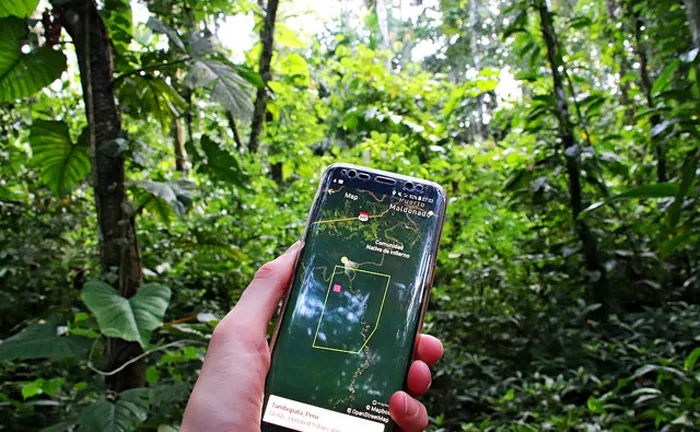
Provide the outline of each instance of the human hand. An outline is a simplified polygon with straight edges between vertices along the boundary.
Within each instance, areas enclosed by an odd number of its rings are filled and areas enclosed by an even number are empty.
[[[266,337],[267,326],[288,286],[301,245],[298,241],[278,258],[262,266],[236,305],[217,326],[213,333],[200,375],[188,402],[181,428],[181,432],[206,431],[260,431],[261,417],[265,381],[270,365],[270,352]],[[429,388],[432,380],[429,366],[437,362],[443,354],[443,347],[439,340],[431,336],[419,335],[416,347],[416,359],[409,368],[407,383],[408,392],[398,391],[390,398],[389,409],[391,416],[404,432],[423,431],[429,425],[426,407],[414,398],[423,395]]]

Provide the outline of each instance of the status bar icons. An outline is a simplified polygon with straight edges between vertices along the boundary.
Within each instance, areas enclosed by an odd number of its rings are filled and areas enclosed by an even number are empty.
[[[344,184],[344,180],[342,179],[333,179],[333,183],[342,184],[340,185]]]
[[[392,190],[392,196],[398,197],[401,198],[406,198],[414,201],[427,203],[432,204],[434,203],[434,199],[426,196],[422,196],[413,194],[410,194],[403,192],[395,190]]]

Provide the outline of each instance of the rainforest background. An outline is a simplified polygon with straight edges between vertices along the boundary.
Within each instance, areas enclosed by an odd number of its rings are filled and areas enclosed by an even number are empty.
[[[449,207],[425,331],[441,338],[447,348],[426,398],[433,431],[675,431],[700,429],[700,318],[698,165],[700,136],[700,0],[374,0],[312,1],[245,0],[1,0],[0,9],[0,430],[176,431],[216,322],[233,306],[257,268],[299,238],[322,168],[339,160],[432,179],[448,189]]]

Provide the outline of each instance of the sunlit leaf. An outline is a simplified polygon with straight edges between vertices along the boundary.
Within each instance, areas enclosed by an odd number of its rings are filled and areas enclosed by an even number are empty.
[[[130,0],[105,0],[102,15],[109,32],[110,38],[118,54],[124,55],[128,52],[133,33],[133,20]]]
[[[46,45],[26,53],[22,51],[24,36],[24,22],[16,17],[0,19],[0,27],[4,35],[0,38],[0,102],[6,102],[30,96],[56,80],[66,68],[66,58],[64,54]]]
[[[680,65],[682,60],[676,59],[668,65],[654,83],[654,84],[650,93],[654,94],[658,93],[667,89],[671,82],[673,75]]]
[[[184,52],[186,51],[185,46],[178,34],[176,30],[169,26],[164,23],[155,17],[152,16],[147,19],[146,25],[154,31],[166,35],[170,40],[180,51]]]
[[[48,185],[55,195],[62,196],[90,173],[91,167],[89,144],[84,140],[80,140],[76,143],[72,143],[67,123],[60,121],[35,120],[31,126],[29,139],[33,153],[33,163],[39,168],[42,181]]]
[[[302,41],[297,35],[296,32],[292,31],[284,22],[278,22],[275,27],[275,43],[281,46],[294,49],[294,48],[301,49],[306,48],[307,44]]]
[[[39,0],[5,0],[0,2],[0,18],[11,16],[22,18],[30,16],[37,8]],[[2,28],[2,24],[0,22],[0,28]]]
[[[179,116],[186,109],[186,103],[177,91],[162,78],[147,74],[129,76],[119,81],[118,93],[120,102],[127,106],[135,114],[150,115],[158,121],[163,128],[169,128],[171,123],[174,118]]]
[[[700,347],[697,347],[691,352],[685,360],[684,363],[684,369],[687,371],[692,371],[695,365],[700,357]]]

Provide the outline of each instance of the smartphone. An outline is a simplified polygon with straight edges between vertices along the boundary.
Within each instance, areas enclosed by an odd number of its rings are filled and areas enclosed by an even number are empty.
[[[385,432],[395,430],[387,407],[393,393],[403,388],[427,305],[446,207],[446,196],[442,187],[429,181],[347,164],[333,164],[325,170],[309,215],[302,248],[287,297],[284,301],[272,340],[271,366],[266,381],[261,431],[342,432]]]

